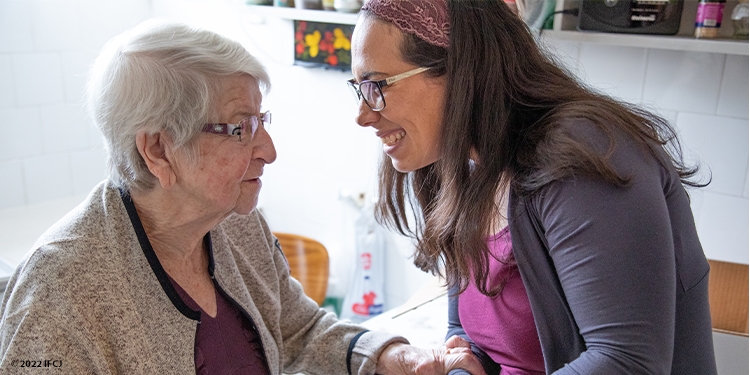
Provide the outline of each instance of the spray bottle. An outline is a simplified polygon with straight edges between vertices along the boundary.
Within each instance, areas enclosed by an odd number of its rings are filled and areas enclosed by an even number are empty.
[[[341,319],[348,319],[356,323],[360,323],[383,312],[385,298],[384,293],[384,265],[385,240],[383,230],[376,221],[374,215],[374,205],[367,202],[363,199],[359,200],[349,199],[349,203],[359,210],[359,214],[355,222],[355,242],[356,252],[355,269],[352,282],[349,286],[344,300],[341,315]]]

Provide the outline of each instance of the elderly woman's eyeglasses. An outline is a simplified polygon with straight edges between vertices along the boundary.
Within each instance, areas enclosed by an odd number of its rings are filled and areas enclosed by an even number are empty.
[[[382,91],[382,88],[392,84],[398,81],[418,74],[430,69],[427,67],[420,67],[385,79],[376,81],[366,80],[359,83],[353,78],[347,81],[347,83],[351,90],[358,104],[359,104],[363,98],[365,102],[373,111],[380,111],[384,109],[386,105]]]
[[[214,123],[205,124],[202,130],[203,132],[234,136],[238,136],[240,143],[246,143],[253,139],[258,129],[258,127],[262,125],[267,131],[271,122],[271,112],[267,111],[257,116],[254,115],[246,117],[240,120],[238,124]]]

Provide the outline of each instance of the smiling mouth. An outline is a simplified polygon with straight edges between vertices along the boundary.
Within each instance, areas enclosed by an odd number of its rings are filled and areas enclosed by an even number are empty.
[[[394,145],[407,134],[404,130],[397,132],[380,138],[384,145],[391,146],[393,146]]]

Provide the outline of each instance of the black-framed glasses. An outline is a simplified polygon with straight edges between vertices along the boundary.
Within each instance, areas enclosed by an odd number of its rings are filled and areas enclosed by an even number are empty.
[[[429,67],[421,67],[381,80],[376,81],[366,80],[359,83],[353,78],[347,81],[347,83],[351,90],[358,105],[363,98],[365,102],[373,111],[380,111],[384,109],[386,105],[382,91],[382,88],[392,84],[398,81],[418,74],[430,69]]]
[[[204,132],[223,135],[238,136],[240,143],[246,143],[253,139],[257,131],[259,126],[263,126],[264,130],[268,130],[271,123],[272,116],[270,111],[267,111],[258,115],[249,116],[242,119],[236,124],[220,123],[211,123],[205,124],[202,130]]]

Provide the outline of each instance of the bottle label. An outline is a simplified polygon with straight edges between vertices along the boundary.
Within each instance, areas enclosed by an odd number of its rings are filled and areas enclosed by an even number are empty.
[[[698,4],[695,26],[698,27],[718,28],[721,26],[724,4],[725,3],[702,3],[704,2]]]
[[[383,304],[376,304],[375,300],[377,296],[374,292],[370,291],[362,295],[362,303],[354,303],[352,306],[352,312],[358,315],[371,316],[378,315],[383,312]]]
[[[361,257],[362,265],[364,270],[370,270],[372,266],[372,257],[371,253],[367,252],[366,252],[361,255]]]

